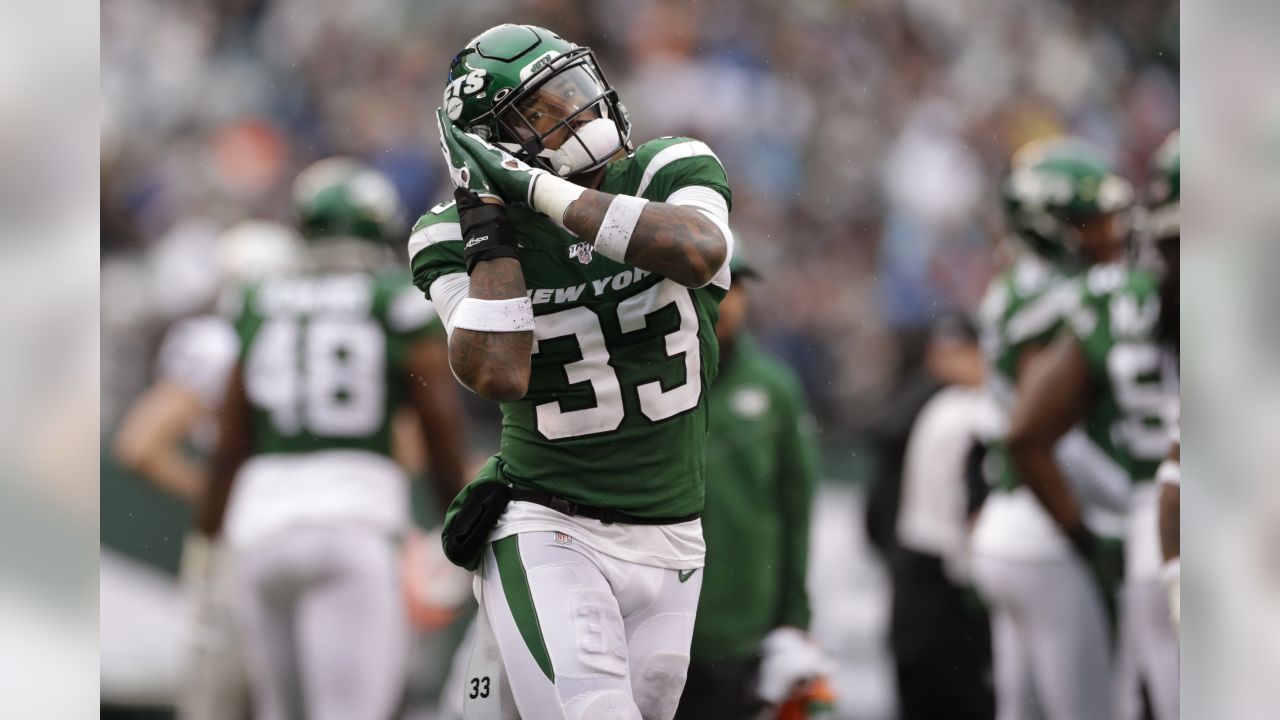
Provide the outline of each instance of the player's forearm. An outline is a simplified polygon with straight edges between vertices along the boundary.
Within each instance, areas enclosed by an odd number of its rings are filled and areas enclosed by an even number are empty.
[[[1029,488],[1057,524],[1066,531],[1080,527],[1082,523],[1081,511],[1072,494],[1066,480],[1055,461],[1053,451],[1056,440],[1020,434],[1015,431],[1010,433],[1007,442],[1010,458],[1020,481]]]
[[[455,376],[482,397],[499,402],[517,400],[524,396],[528,387],[533,339],[532,331],[504,332],[490,332],[455,328],[449,337],[449,361]],[[496,258],[477,263],[470,277],[469,297],[482,300],[506,300],[525,297],[526,289],[520,262],[512,258]]]
[[[235,475],[243,461],[242,457],[240,461],[224,461],[216,464],[222,467],[215,467],[196,514],[197,529],[203,534],[210,537],[216,537],[221,533],[226,507],[228,503]]]
[[[206,481],[202,469],[183,454],[177,446],[178,438],[155,430],[143,433],[131,432],[128,427],[117,437],[114,448],[117,458],[124,467],[138,474],[162,490],[178,497],[185,502],[194,503],[201,496]]]
[[[1160,488],[1158,520],[1162,552],[1165,560],[1169,561],[1180,557],[1180,486],[1172,484],[1162,484]]]
[[[251,455],[253,447],[251,410],[244,388],[242,367],[237,365],[229,380],[227,394],[219,417],[218,432],[218,442],[212,457],[209,481],[195,513],[197,529],[206,536],[217,537],[221,532],[226,509],[236,475]]]
[[[203,468],[176,448],[170,448],[163,451],[153,453],[144,458],[134,469],[152,482],[161,489],[174,495],[183,501],[195,505],[204,493],[207,481]]]
[[[727,240],[717,226],[695,209],[665,203],[649,202],[643,209],[633,230],[624,260],[636,267],[660,274],[686,287],[700,287],[707,284],[724,263],[728,252]],[[569,207],[564,216],[564,226],[581,239],[594,242],[615,195],[587,189]]]
[[[428,417],[424,416],[421,426],[427,446],[430,450],[428,460],[433,487],[429,488],[433,493],[438,503],[438,507],[445,508],[466,484],[466,448],[465,416],[456,398],[456,385],[452,385],[448,377],[436,379],[434,394],[447,396],[437,399],[433,406],[437,410]],[[443,391],[444,386],[451,389],[447,392]]]
[[[1020,481],[1030,489],[1054,520],[1077,544],[1082,544],[1088,532],[1083,523],[1080,509],[1056,460],[1055,450],[1059,442],[1069,431],[1086,417],[1089,398],[1089,381],[1085,359],[1075,338],[1064,332],[1038,355],[1036,360],[1020,369],[1016,404],[1012,412],[1006,442],[1010,457]]]
[[[461,406],[456,383],[449,368],[447,345],[433,338],[418,343],[406,354],[406,364],[408,396],[418,421],[413,424],[419,442],[426,453],[427,476],[429,480],[426,489],[436,499],[438,507],[445,508],[465,484],[466,418]]]
[[[190,429],[205,411],[198,396],[185,386],[163,379],[146,392],[129,410],[122,421],[113,445],[116,457],[123,466],[137,473],[161,489],[193,504],[203,491],[206,480],[203,468],[188,457],[181,447]]]

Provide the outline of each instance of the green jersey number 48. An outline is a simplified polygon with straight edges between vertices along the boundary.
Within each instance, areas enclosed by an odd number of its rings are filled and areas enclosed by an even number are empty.
[[[246,362],[246,391],[252,403],[266,410],[279,434],[293,436],[305,430],[314,435],[333,437],[354,437],[372,434],[378,430],[383,420],[386,399],[383,378],[387,340],[378,324],[367,318],[313,318],[305,322],[296,316],[268,319],[255,340]]]

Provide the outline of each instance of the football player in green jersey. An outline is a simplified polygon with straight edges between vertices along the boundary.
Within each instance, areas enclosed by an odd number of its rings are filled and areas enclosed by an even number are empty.
[[[416,225],[408,246],[415,283],[433,299],[448,328],[451,367],[459,380],[482,396],[502,403],[502,448],[451,508],[444,535],[446,553],[460,565],[478,568],[482,614],[467,685],[469,703],[498,703],[497,670],[482,661],[499,655],[521,716],[537,718],[672,718],[684,685],[704,559],[701,525],[708,385],[717,370],[716,308],[728,287],[730,189],[722,165],[704,142],[668,137],[633,146],[627,114],[589,49],[572,44],[541,27],[502,24],[475,37],[454,57],[437,120],[456,200],[430,210]],[[499,653],[484,652],[490,637]]]
[[[970,539],[973,581],[990,608],[997,712],[1001,720],[1032,716],[1037,705],[1050,718],[1109,718],[1112,704],[1108,687],[1113,676],[1107,617],[1111,587],[1098,591],[1087,564],[1075,556],[1065,538],[1009,463],[997,429],[987,466],[994,469],[995,486],[983,504]],[[1016,254],[1015,264],[992,281],[981,308],[981,337],[988,368],[986,384],[1005,423],[1028,367],[1058,332],[1070,303],[1070,277],[1084,268],[1123,258],[1133,193],[1129,183],[1117,175],[1106,153],[1074,138],[1054,138],[1031,143],[1016,154],[1002,188],[1006,217]],[[1111,506],[1122,508],[1128,484],[1121,470],[1077,430],[1055,448],[1055,463],[1074,470],[1076,491],[1113,487]]]
[[[120,422],[114,446],[120,463],[163,490],[191,504],[198,502],[207,487],[207,462],[215,437],[216,413],[225,394],[225,384],[238,353],[239,341],[229,319],[213,311],[177,320],[167,329],[156,358],[157,380],[132,403]],[[208,555],[207,547],[197,535],[184,548],[180,582],[189,605],[187,639],[176,710],[184,720],[242,720],[249,705],[248,681],[229,597],[235,582],[229,567],[200,568],[199,559]],[[247,219],[228,228],[216,241],[216,262],[221,287],[228,290],[289,271],[297,265],[303,241],[295,230],[277,223]],[[216,304],[211,292],[207,305]]]
[[[446,502],[464,483],[459,404],[438,316],[402,271],[384,271],[400,202],[389,180],[369,166],[348,158],[330,158],[305,169],[294,183],[295,208],[307,247],[300,271],[244,288],[234,315],[241,348],[226,389],[209,490],[198,514],[198,528],[208,539],[224,537],[238,582],[234,599],[250,669],[256,718],[390,718],[401,701],[409,635],[398,575],[399,541],[409,522],[409,489],[405,472],[392,458],[392,416],[404,405],[416,411],[427,444],[437,497]]]
[[[1121,627],[1151,701],[1156,720],[1179,717],[1177,639],[1169,617],[1168,598],[1161,581],[1157,521],[1156,469],[1171,449],[1167,399],[1177,392],[1176,358],[1159,344],[1160,328],[1176,328],[1176,321],[1161,308],[1162,290],[1177,282],[1177,263],[1169,261],[1160,277],[1144,269],[1118,262],[1094,268],[1076,281],[1077,301],[1068,315],[1065,329],[1028,370],[1019,387],[1019,396],[1011,420],[1008,442],[1013,465],[1082,557],[1091,557],[1101,541],[1085,523],[1081,509],[1053,457],[1053,446],[1066,431],[1081,421],[1094,442],[1125,469],[1134,486],[1127,523],[1125,573]],[[1158,241],[1160,254],[1168,259],[1176,255],[1177,235]]]
[[[806,581],[811,504],[818,474],[815,424],[794,371],[759,348],[745,329],[748,298],[741,280],[756,275],[738,250],[731,261],[733,284],[722,305],[716,332],[720,347],[720,370],[709,392],[710,426],[707,442],[707,504],[703,519],[708,558],[693,638],[689,678],[676,718],[754,717],[764,702],[779,706],[830,670],[828,659],[807,634],[810,613]]]

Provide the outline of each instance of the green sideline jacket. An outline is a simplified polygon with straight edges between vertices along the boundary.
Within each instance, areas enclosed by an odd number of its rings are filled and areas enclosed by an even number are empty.
[[[817,477],[816,427],[795,374],[788,366],[759,349],[749,337],[740,336],[727,354],[722,355],[719,375],[710,388],[706,468],[706,501],[702,519],[707,550],[707,562],[692,646],[694,660],[741,659],[755,655],[765,634],[780,624],[808,628],[809,604],[805,586],[811,501]]]

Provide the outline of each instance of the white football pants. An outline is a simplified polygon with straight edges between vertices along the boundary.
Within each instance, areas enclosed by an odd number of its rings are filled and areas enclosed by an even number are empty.
[[[1146,687],[1155,720],[1176,720],[1180,713],[1179,688],[1179,642],[1170,614],[1168,591],[1159,573],[1162,557],[1158,540],[1158,490],[1154,483],[1145,483],[1134,489],[1126,538],[1126,574],[1121,611],[1123,637],[1137,676],[1123,697],[1127,702],[1121,709],[1121,719],[1141,717],[1138,688],[1135,680],[1139,678]]]
[[[997,720],[1024,720],[1041,717],[1051,720],[1108,720],[1114,706],[1112,659],[1107,620],[1100,593],[1082,561],[1075,557],[1029,561],[978,555],[972,559],[972,577],[990,609]]]
[[[479,571],[481,612],[476,622],[488,622],[505,674],[500,685],[509,686],[522,720],[561,719],[582,720],[669,720],[674,716],[686,678],[693,629],[703,571],[680,571],[636,564],[608,556],[560,532],[525,532],[490,544]],[[496,696],[497,678],[467,677],[466,717],[490,716],[479,709],[480,701]],[[476,637],[484,637],[484,627],[477,627]],[[480,665],[473,657],[470,675]]]
[[[1176,720],[1180,715],[1179,684],[1179,662],[1180,654],[1178,640],[1170,615],[1167,588],[1160,579],[1126,582],[1122,595],[1121,612],[1121,625],[1128,653],[1137,675],[1126,678],[1135,685],[1123,696],[1121,719],[1141,718],[1142,714],[1139,691],[1135,684],[1138,679],[1146,686],[1153,716],[1158,720]]]
[[[407,662],[409,630],[397,569],[398,543],[383,532],[355,524],[300,526],[279,531],[252,546],[237,550],[236,563],[240,581],[237,596],[254,699],[257,720],[381,720],[392,717],[401,702]]]

